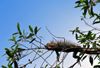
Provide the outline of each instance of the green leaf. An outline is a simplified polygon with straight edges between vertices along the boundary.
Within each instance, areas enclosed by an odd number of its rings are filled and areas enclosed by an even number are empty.
[[[91,55],[89,58],[89,62],[90,62],[92,66],[93,64],[93,59]]]
[[[16,41],[18,42],[22,40],[20,39],[18,40]]]
[[[25,39],[28,37],[24,36]]]
[[[19,29],[19,34],[22,35],[22,33]]]
[[[82,3],[80,1],[76,1],[75,3],[80,3],[78,4]]]
[[[34,29],[34,33],[37,34],[37,32],[42,28],[37,29],[37,25]]]
[[[35,35],[36,34],[30,33],[28,37],[25,38],[27,39]]]
[[[94,14],[93,10],[93,6],[91,6],[91,13],[92,17]]]
[[[95,21],[97,22],[93,22],[93,24],[97,24],[100,23],[100,21]]]
[[[60,66],[57,66],[57,68],[60,68]]]
[[[83,8],[81,8],[81,10],[85,9],[84,10],[89,8],[85,3]]]
[[[8,50],[7,49],[6,54],[11,58],[14,56],[12,52]]]
[[[36,52],[41,53],[41,51],[39,50]]]
[[[69,30],[69,32],[73,32],[73,30]]]
[[[76,40],[78,40],[78,36],[76,32]]]
[[[9,66],[12,61],[11,59],[8,63],[8,67],[10,68],[12,67],[9,67]]]
[[[2,55],[2,57],[6,55],[6,53]]]
[[[16,45],[16,38],[17,36],[14,37],[13,35],[13,39]]]
[[[81,43],[85,43],[86,42],[86,38],[82,38],[80,41]]]
[[[14,53],[16,53],[19,45],[17,43],[17,46],[15,48]]]
[[[34,33],[37,34],[37,25],[34,29]]]
[[[6,51],[11,51],[7,48],[5,48]]]
[[[90,16],[89,20],[90,19],[95,16]]]
[[[20,30],[20,26],[18,22],[17,24],[17,28],[19,32],[20,35],[22,35],[21,31]]]
[[[14,68],[10,65],[8,65],[9,68]]]
[[[11,34],[14,35],[18,34],[18,32],[17,32],[15,33]]]
[[[83,20],[83,18],[80,19]]]
[[[40,28],[36,31],[38,32],[41,28]]]
[[[86,46],[87,45],[83,45],[84,49]]]
[[[19,38],[22,38],[24,36],[20,35]]]
[[[29,28],[32,33],[33,33],[33,29],[29,24]]]
[[[73,7],[75,8],[80,7],[78,4],[77,6]]]
[[[26,51],[24,50],[26,49],[19,48],[18,47],[18,52]]]
[[[97,54],[94,59],[95,60],[98,56]]]
[[[78,3],[78,5],[73,8],[83,7],[87,5],[86,4],[80,5]],[[82,10],[82,9],[81,8],[81,10]]]
[[[76,30],[71,30],[68,32],[72,32],[73,35],[75,31]]]
[[[2,65],[2,68],[8,68],[6,66]]]
[[[76,27],[76,32],[80,31],[79,30],[78,31],[79,27]]]
[[[8,39],[8,41],[15,41],[12,39]]]
[[[79,55],[80,56],[84,54],[80,52]]]
[[[83,0],[80,0],[81,3],[83,3]]]
[[[9,58],[8,56],[6,61],[9,61],[10,57]]]
[[[25,30],[23,30],[23,34],[25,35]]]
[[[93,0],[90,0],[90,4],[92,1]]]
[[[18,32],[20,30],[20,26],[18,21],[17,26]]]
[[[92,68],[100,68],[100,65],[96,65]]]
[[[13,35],[13,39],[15,42],[15,37]]]
[[[88,13],[91,17],[91,13],[89,9],[88,8]]]
[[[94,40],[96,36],[96,35],[95,33],[91,40]]]
[[[100,62],[97,63],[100,64]]]
[[[87,55],[83,57],[82,60],[83,61],[87,56]]]
[[[89,31],[88,32],[88,33],[86,37],[86,38],[90,39],[88,38],[91,38],[91,33],[93,32]]]
[[[46,64],[45,68],[47,68],[48,64]]]
[[[12,45],[10,48],[12,49],[15,45]]]
[[[89,2],[88,1],[88,0],[85,1],[85,2],[87,6]]]
[[[83,14],[85,18],[87,10],[88,9],[84,9],[84,13]]]
[[[96,48],[96,40],[95,42],[94,40],[93,45],[93,46],[91,47]]]

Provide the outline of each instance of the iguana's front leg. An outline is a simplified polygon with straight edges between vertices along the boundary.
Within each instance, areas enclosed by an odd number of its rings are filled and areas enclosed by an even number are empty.
[[[77,62],[73,64],[70,68],[73,68],[75,64],[80,62],[81,57],[77,56],[77,52],[74,52],[73,55],[73,57],[77,59]]]
[[[59,55],[58,51],[55,51],[57,56],[57,60],[59,63],[59,59],[60,53]]]

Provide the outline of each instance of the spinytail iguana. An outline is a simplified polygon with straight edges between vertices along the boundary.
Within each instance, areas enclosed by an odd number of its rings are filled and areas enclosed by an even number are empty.
[[[77,56],[78,51],[79,52],[89,54],[100,54],[100,49],[95,49],[97,48],[93,49],[95,48],[86,48],[79,46],[78,45],[73,43],[67,42],[63,43],[65,42],[60,42],[56,43],[54,42],[50,42],[52,43],[47,43],[45,46],[46,49],[50,50],[54,50],[56,52],[57,56],[57,60],[59,61],[59,56],[60,56],[58,52],[60,51],[67,52],[73,52],[73,57],[77,59],[77,63],[80,61],[81,57]],[[73,65],[74,66],[76,63]]]

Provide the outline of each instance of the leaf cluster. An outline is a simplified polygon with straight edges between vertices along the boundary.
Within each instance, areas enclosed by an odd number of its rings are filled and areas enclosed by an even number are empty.
[[[85,32],[85,33],[78,29],[80,28],[78,27],[77,26],[75,30],[71,30],[69,31],[73,33],[71,34],[75,34],[76,39],[78,42],[79,43],[83,44],[83,48],[95,48],[93,49],[98,48],[100,48],[100,43],[99,45],[98,40],[100,40],[100,36],[99,38],[100,34],[97,38],[96,33],[92,33],[92,31],[89,31]],[[92,66],[95,59],[99,59],[100,57],[98,54],[94,57],[92,56],[94,55],[90,55],[89,57],[89,61],[91,64]],[[83,61],[88,55],[86,55],[83,53],[79,53],[79,57],[80,56],[84,55],[83,56],[81,60]],[[99,66],[98,64],[96,67]],[[95,68],[95,66],[93,67]]]
[[[90,19],[96,16],[95,21],[94,19],[93,24],[95,24],[100,23],[100,14],[95,13],[93,10],[94,7],[99,3],[100,3],[100,0],[95,0],[97,1],[91,0],[77,0],[79,1],[74,2],[78,5],[73,8],[77,8],[82,7],[81,10],[83,10],[83,13],[82,13],[85,19],[86,17],[87,11],[90,17]]]
[[[98,32],[97,34],[92,32],[94,30],[98,30],[99,32],[99,30],[93,27],[92,26],[93,29],[89,31],[83,31],[79,30],[79,26],[78,28],[77,26],[75,30],[70,30],[70,33],[71,31],[73,35],[75,32],[76,41],[77,39],[79,43],[83,44],[83,47],[88,48],[100,48],[99,39],[100,41],[100,35],[98,36],[97,37]],[[85,18],[86,18],[86,14],[88,13],[90,17],[88,18],[90,19],[94,17],[96,17],[92,23],[93,25],[96,24],[100,23],[100,14],[95,13],[93,9],[99,2],[100,4],[100,0],[94,0],[96,1],[92,0],[79,0],[74,3],[78,4],[73,8],[77,8],[81,7],[81,10],[83,10],[83,13],[82,13],[84,17]],[[94,58],[91,54],[89,57],[89,61],[91,64],[92,66],[93,64],[93,63],[96,58],[99,59],[100,57],[99,55],[96,55]],[[83,53],[80,53],[79,56],[82,56],[83,54],[82,61],[88,56],[86,54],[85,57]],[[99,68],[100,66],[100,65],[95,65],[94,68]],[[83,18],[80,19],[83,20]],[[88,25],[88,26],[92,27],[89,25]],[[87,24],[86,21],[85,23]]]
[[[30,35],[27,36],[27,32],[26,34],[24,29],[23,32],[20,30],[20,26],[18,22],[17,25],[17,32],[13,33],[12,36],[13,36],[12,39],[8,39],[8,41],[13,41],[14,42],[14,46],[13,44],[10,48],[11,49],[5,48],[6,52],[3,56],[5,55],[9,56],[7,57],[7,61],[9,61],[8,65],[7,66],[7,67],[3,65],[2,64],[2,68],[8,68],[6,67],[10,68],[13,68],[12,64],[14,63],[14,67],[18,68],[18,64],[17,61],[19,61],[21,57],[21,53],[27,49],[19,48],[19,46],[18,42],[22,42],[20,41],[24,42],[22,41],[30,38],[31,38],[31,37],[36,35],[37,33],[41,28],[38,29],[37,26],[34,28],[34,32],[33,29],[29,24],[29,30],[32,32],[28,34]],[[38,50],[37,52],[41,53],[42,52]],[[31,42],[34,41],[33,39]]]

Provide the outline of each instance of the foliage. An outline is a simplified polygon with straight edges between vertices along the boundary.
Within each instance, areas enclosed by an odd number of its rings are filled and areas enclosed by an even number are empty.
[[[95,13],[93,10],[94,7],[99,3],[100,3],[100,0],[95,0],[97,1],[91,0],[77,0],[79,1],[74,2],[78,5],[73,8],[83,7],[80,9],[83,10],[83,13],[82,13],[85,18],[88,11],[89,16],[90,14],[90,19],[96,16],[95,21],[94,19],[93,24],[95,24],[100,23],[100,14]],[[97,20],[98,20],[98,21],[97,22]]]
[[[100,0],[95,0],[97,1],[91,0],[79,0],[74,3],[78,4],[73,8],[79,8],[80,6],[82,11],[83,9],[83,13],[82,13],[84,17],[81,18],[81,20],[85,22],[89,27],[92,27],[92,29],[88,31],[83,31],[79,30],[79,26],[78,28],[77,26],[75,30],[71,30],[69,31],[73,33],[71,34],[75,34],[76,39],[79,43],[83,44],[83,47],[86,48],[95,48],[93,49],[98,48],[100,48],[100,43],[99,45],[100,39],[100,35],[96,35],[100,32],[96,33],[93,33],[93,29],[94,30],[100,31],[99,29],[95,28],[87,23],[84,19],[85,18],[86,18],[87,13],[88,13],[90,17],[88,18],[90,19],[94,17],[95,17],[94,21],[92,23],[93,25],[96,24],[100,23],[100,14],[95,13],[93,9],[99,2],[100,4]],[[20,24],[18,22],[17,25],[17,32],[13,33],[12,36],[13,36],[12,39],[8,39],[8,41],[12,41],[14,42],[14,46],[13,44],[10,48],[11,49],[5,48],[6,53],[2,56],[6,55],[8,56],[7,59],[8,63],[7,67],[3,65],[0,67],[5,68],[13,68],[12,64],[14,64],[14,67],[18,68],[18,62],[21,58],[21,53],[24,51],[26,51],[26,49],[22,48],[19,47],[19,42],[23,41],[22,42],[24,41],[22,40],[26,41],[27,39],[34,38],[30,41],[29,42],[31,43],[35,40],[37,39],[32,37],[36,36],[38,39],[39,37],[37,37],[37,32],[42,28],[39,28],[38,30],[37,25],[34,29],[29,25],[30,34],[29,32],[29,34],[24,32],[26,31],[24,30],[23,29],[23,33],[20,28]],[[99,59],[100,60],[100,55],[97,54],[97,56],[96,54],[94,58],[93,55],[89,55],[89,61],[92,66],[95,59]],[[80,53],[79,56],[83,56],[81,60],[83,61],[86,57],[87,58],[88,55],[86,55],[82,53]],[[23,66],[25,67],[30,63],[32,63],[32,60],[31,62],[29,58],[29,63]],[[94,68],[98,68],[98,67],[100,68],[100,65],[95,65]],[[44,51],[38,50],[37,51],[38,53],[42,53]],[[47,68],[48,64],[44,66],[46,67],[44,68]],[[100,62],[99,60],[98,64],[100,64]],[[57,68],[60,68],[58,65]],[[38,45],[37,47],[39,48]]]
[[[37,26],[34,28],[34,32],[33,32],[33,28],[29,25],[29,29],[32,32],[27,36],[27,33],[25,33],[25,30],[23,30],[23,33],[21,32],[21,30],[20,30],[20,24],[19,23],[17,23],[17,29],[18,31],[12,34],[13,35],[13,38],[12,39],[8,39],[8,41],[14,41],[14,45],[11,46],[10,49],[7,48],[4,49],[6,50],[6,53],[3,55],[4,56],[4,55],[8,55],[8,57],[7,57],[7,61],[10,61],[8,62],[8,65],[7,64],[8,68],[14,68],[12,66],[13,63],[14,63],[14,67],[18,68],[18,63],[17,63],[20,60],[20,57],[21,57],[21,52],[25,51],[25,49],[19,48],[19,45],[18,42],[23,41],[23,40],[26,40],[32,37],[32,36],[35,36],[40,29],[42,28],[37,29]],[[2,68],[7,68],[6,66],[2,65]],[[38,50],[37,52],[42,52]],[[18,40],[15,39],[18,38]],[[19,34],[19,36],[18,35]],[[18,36],[18,37],[17,37]],[[31,41],[32,42],[32,41]],[[11,49],[11,50],[10,49]]]
[[[81,18],[81,21],[82,19],[85,23],[86,24],[93,29],[91,29],[92,30],[86,31],[79,30],[79,26],[78,28],[77,26],[75,30],[71,30],[69,31],[73,33],[71,34],[75,34],[76,39],[79,43],[83,44],[83,47],[88,48],[100,48],[100,44],[99,43],[100,39],[100,35],[96,35],[100,33],[99,32],[95,33],[93,33],[93,30],[95,30],[100,31],[100,30],[90,25],[86,22],[84,18],[86,18],[87,13],[87,11],[90,17],[88,18],[90,19],[94,17],[96,17],[92,23],[93,25],[96,24],[100,23],[100,14],[95,13],[93,9],[99,2],[100,4],[100,0],[94,0],[96,1],[92,0],[77,0],[79,1],[74,2],[78,5],[73,8],[77,8],[82,7],[81,10],[83,10],[83,13],[82,13],[84,17]],[[97,56],[96,54],[94,58],[93,55],[90,55],[89,57],[89,61],[92,66],[95,59],[99,59],[100,57],[100,55],[97,54]],[[88,56],[86,55],[84,56],[83,55],[82,61]],[[95,65],[94,68],[96,68],[100,67],[100,65]],[[81,53],[78,55],[80,56],[85,54]]]

